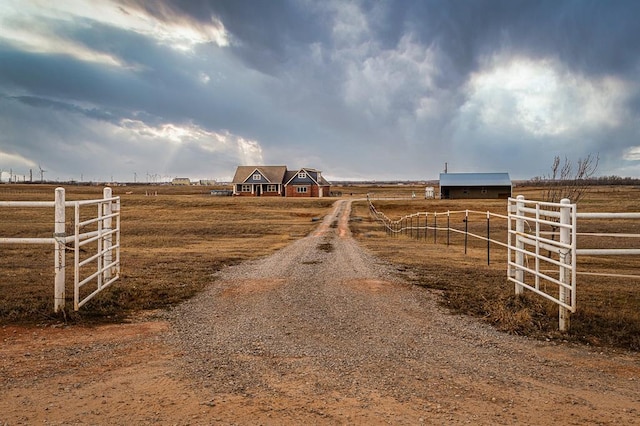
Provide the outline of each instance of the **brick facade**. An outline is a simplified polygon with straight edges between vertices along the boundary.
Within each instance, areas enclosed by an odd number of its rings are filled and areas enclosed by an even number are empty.
[[[298,198],[323,197],[330,196],[330,185],[321,175],[320,171],[308,168],[291,171],[287,170],[285,166],[239,166],[233,179],[233,193],[237,196],[266,196],[270,197],[279,196]],[[277,185],[278,191],[267,191],[267,190]]]

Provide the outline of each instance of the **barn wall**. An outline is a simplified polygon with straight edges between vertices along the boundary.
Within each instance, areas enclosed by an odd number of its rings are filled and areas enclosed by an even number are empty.
[[[451,199],[505,199],[511,196],[511,186],[497,186],[493,187],[489,186],[490,187],[443,187],[441,191],[444,197]],[[444,195],[448,192],[448,196]]]

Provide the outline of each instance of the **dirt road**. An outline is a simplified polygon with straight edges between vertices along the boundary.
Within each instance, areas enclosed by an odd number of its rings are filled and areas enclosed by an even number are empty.
[[[340,201],[316,232],[267,258],[249,262],[224,270],[206,292],[173,310],[124,324],[85,329],[80,327],[31,329],[9,327],[1,328],[0,424],[133,424],[492,424],[640,424],[640,355],[543,342],[501,334],[471,318],[450,315],[436,304],[437,293],[407,284],[391,268],[362,251],[348,233],[349,201]]]

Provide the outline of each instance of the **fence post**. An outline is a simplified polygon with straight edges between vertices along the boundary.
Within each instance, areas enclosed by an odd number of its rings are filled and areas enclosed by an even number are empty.
[[[437,242],[436,240],[437,238],[437,213],[434,212],[434,244],[438,243]]]
[[[565,198],[560,201],[563,206],[560,207],[560,244],[571,244],[571,229],[567,226],[571,226],[571,215],[570,200]],[[570,327],[570,310],[559,304],[559,331],[567,331]],[[560,266],[559,275],[559,279],[562,284],[570,284],[571,281],[570,268],[564,266]],[[563,265],[571,265],[571,250],[566,248],[561,248],[559,259]],[[559,300],[564,303],[569,304],[571,303],[569,290],[561,285],[559,288]]]
[[[487,211],[487,265],[490,265],[490,213],[491,212]]]
[[[411,215],[410,220],[410,230],[409,234],[410,238],[413,238],[413,215]]]
[[[450,211],[447,211],[447,246],[451,245],[450,244]]]
[[[65,226],[66,222],[65,217],[65,189],[58,186],[55,190],[55,215],[54,236],[56,240],[54,252],[54,268],[55,272],[54,287],[54,312],[57,312],[65,307],[65,238],[66,237]]]
[[[428,213],[425,213],[425,237],[424,235],[425,242],[428,238]]]
[[[110,264],[112,263],[112,234],[110,233],[112,229],[112,218],[110,217],[104,218],[103,231],[108,234],[103,239],[104,260],[103,263],[104,272],[103,276],[105,281],[110,280],[112,275]],[[103,212],[103,217],[112,215],[112,201],[106,201],[102,204]],[[107,187],[103,189],[103,198],[106,200],[112,198],[112,188]]]
[[[467,250],[468,234],[468,210],[466,210],[465,213],[465,217],[464,221],[465,225],[464,247],[464,251],[465,255],[467,254]]]
[[[516,248],[515,260],[516,264],[515,278],[517,282],[524,282],[524,270],[522,269],[524,266],[524,253],[521,251],[524,250],[524,243],[522,239],[522,234],[524,231],[525,220],[521,217],[524,215],[524,201],[525,197],[522,195],[518,195],[516,205]],[[516,282],[515,287],[515,295],[523,295],[524,287]]]

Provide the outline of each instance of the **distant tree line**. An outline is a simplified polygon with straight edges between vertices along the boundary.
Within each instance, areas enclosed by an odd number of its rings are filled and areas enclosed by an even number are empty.
[[[590,186],[605,185],[640,185],[640,178],[622,177],[614,175],[593,177],[579,180],[582,182]],[[555,180],[551,180],[538,176],[525,181],[521,181],[520,185],[527,186],[544,186],[550,184],[559,184],[563,181],[559,179]]]
[[[545,187],[544,201],[554,202],[558,202],[563,198],[567,198],[576,203],[583,198],[589,187],[599,185],[636,185],[640,184],[640,178],[622,177],[613,175],[609,176],[595,176],[599,161],[599,155],[590,154],[585,157],[580,159],[574,164],[565,157],[563,162],[559,156],[555,157],[549,174],[542,177],[538,176],[524,183],[528,185],[539,186]]]

